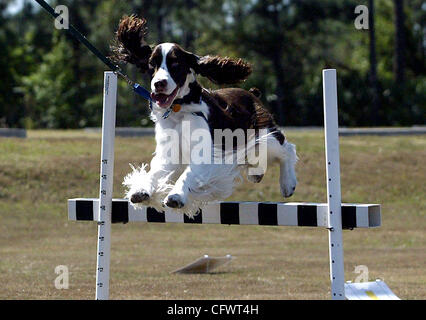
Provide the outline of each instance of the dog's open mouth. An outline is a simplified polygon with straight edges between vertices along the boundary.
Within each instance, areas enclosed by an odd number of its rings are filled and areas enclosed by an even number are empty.
[[[176,88],[172,93],[168,95],[161,93],[153,93],[152,91],[151,96],[152,100],[160,107],[162,108],[166,108],[170,107],[176,96],[178,91],[178,87],[176,87]]]

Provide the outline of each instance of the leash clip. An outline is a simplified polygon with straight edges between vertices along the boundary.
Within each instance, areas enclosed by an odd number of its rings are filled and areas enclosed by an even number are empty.
[[[172,108],[169,108],[162,116],[163,119],[167,119],[169,116],[172,110]]]

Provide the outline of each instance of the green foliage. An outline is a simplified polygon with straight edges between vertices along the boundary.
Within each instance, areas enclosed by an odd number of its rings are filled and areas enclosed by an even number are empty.
[[[79,93],[76,85],[71,66],[72,54],[70,46],[64,38],[57,35],[57,32],[52,42],[52,50],[44,55],[42,61],[34,72],[22,79],[22,82],[25,94],[25,102],[28,107],[28,116],[32,119],[38,119],[36,126],[51,128],[70,128],[79,126],[79,115],[74,112],[76,97]]]
[[[375,0],[375,16],[377,67],[380,107],[374,116],[373,98],[375,94],[370,82],[369,31],[354,28],[355,6],[369,1],[340,0],[313,1],[251,0],[208,0],[200,2],[194,0],[132,1],[109,0],[93,1],[62,0],[60,4],[68,5],[71,23],[85,35],[98,48],[107,55],[119,19],[125,14],[135,13],[147,18],[149,25],[148,43],[154,44],[167,41],[176,42],[199,55],[212,54],[244,58],[254,65],[254,73],[241,86],[245,88],[258,87],[262,92],[263,101],[281,125],[322,125],[322,95],[321,68],[334,68],[338,69],[339,89],[340,124],[347,126],[425,124],[426,89],[425,40],[426,33],[424,1],[419,0],[405,1],[405,83],[395,83],[394,67],[395,51],[394,2],[389,0]],[[105,66],[84,47],[61,31],[54,28],[53,18],[27,0],[23,9],[13,16],[6,11],[8,0],[0,4],[0,75],[3,83],[0,89],[0,126],[48,128],[71,128],[100,125],[101,117],[103,73]],[[140,126],[153,125],[147,120],[148,112],[147,103],[136,95],[121,80],[118,99],[117,126]],[[148,88],[150,80],[131,66],[123,66],[125,72]],[[199,79],[205,87],[218,88],[204,79]],[[52,6],[60,2],[51,1]]]

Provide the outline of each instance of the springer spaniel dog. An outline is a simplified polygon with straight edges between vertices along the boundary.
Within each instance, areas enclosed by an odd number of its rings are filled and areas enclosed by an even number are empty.
[[[238,88],[225,88],[217,90],[207,90],[197,82],[196,75],[200,75],[219,85],[234,84],[245,80],[251,72],[251,66],[241,59],[224,58],[217,56],[198,56],[183,49],[176,43],[162,43],[152,48],[144,41],[147,34],[146,20],[132,15],[123,17],[119,24],[114,48],[114,60],[134,64],[143,73],[148,73],[151,77],[151,118],[155,123],[156,150],[148,172],[146,163],[139,168],[132,167],[133,171],[126,176],[123,183],[127,188],[126,195],[134,206],[150,206],[162,211],[166,208],[192,216],[206,203],[213,200],[222,200],[230,196],[237,182],[241,180],[241,172],[246,172],[248,180],[255,183],[260,182],[266,169],[266,163],[278,162],[280,166],[280,175],[279,180],[281,192],[284,197],[291,197],[297,185],[295,166],[297,159],[295,146],[287,141],[282,132],[278,130],[271,114],[261,105],[259,89],[253,88],[248,91]],[[266,161],[259,160],[256,165],[249,161],[249,149],[265,155]],[[235,139],[237,131],[243,134],[243,153],[239,152]],[[223,160],[223,154],[216,156],[218,150],[232,155],[232,161],[216,162],[218,158]],[[204,156],[204,161],[193,161],[193,156],[200,156],[200,149]],[[226,134],[231,135],[231,143],[223,145]],[[167,161],[172,153],[176,161]],[[204,139],[202,147],[198,142],[200,138]],[[217,132],[223,134],[216,139]]]

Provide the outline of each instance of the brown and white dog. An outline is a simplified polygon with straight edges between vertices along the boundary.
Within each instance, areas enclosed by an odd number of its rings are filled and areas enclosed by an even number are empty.
[[[295,166],[297,159],[295,146],[287,141],[284,136],[277,128],[272,116],[262,105],[257,88],[248,91],[238,88],[227,88],[216,90],[205,90],[196,80],[197,74],[205,77],[216,84],[233,84],[245,80],[251,72],[251,66],[241,59],[237,60],[215,56],[198,56],[183,49],[175,43],[163,43],[151,48],[145,41],[147,31],[146,20],[132,16],[125,16],[119,23],[114,51],[116,60],[136,65],[140,71],[151,75],[151,95],[152,101],[151,118],[155,123],[155,131],[156,147],[149,171],[145,171],[146,165],[134,170],[125,179],[123,184],[127,186],[127,196],[134,205],[149,205],[157,208],[166,206],[193,215],[204,202],[226,198],[231,194],[240,169],[251,165],[240,166],[211,163],[183,163],[181,155],[179,164],[165,161],[170,131],[176,132],[180,139],[187,127],[187,133],[193,135],[202,130],[208,132],[211,145],[216,141],[213,137],[217,130],[243,131],[247,135],[248,130],[254,130],[258,147],[260,141],[266,142],[268,162],[274,161],[280,164],[280,181],[281,192],[284,197],[291,197],[297,184]],[[263,171],[259,174],[247,175],[248,180],[259,183],[263,176]],[[260,138],[259,133],[262,129],[268,133]],[[188,146],[191,155],[195,148]],[[178,148],[181,152],[184,144]],[[247,148],[248,139],[245,143]]]

